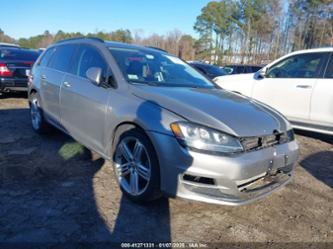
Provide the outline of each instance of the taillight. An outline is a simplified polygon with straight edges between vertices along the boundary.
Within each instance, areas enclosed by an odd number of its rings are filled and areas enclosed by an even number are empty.
[[[0,76],[9,77],[11,77],[13,74],[8,68],[6,64],[2,63],[0,63]]]

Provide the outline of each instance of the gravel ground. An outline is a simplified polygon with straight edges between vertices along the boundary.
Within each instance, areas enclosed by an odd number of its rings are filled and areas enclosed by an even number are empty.
[[[145,205],[137,205],[122,196],[115,181],[110,163],[104,160],[67,136],[58,131],[42,136],[36,134],[31,130],[27,101],[23,96],[12,95],[0,98],[0,241],[12,245],[25,245],[29,242],[43,243],[92,242],[126,241],[135,242],[169,241],[176,242],[263,242],[267,243],[292,242],[313,242],[314,248],[319,248],[318,242],[331,242],[325,246],[333,246],[333,138],[309,133],[298,133],[297,137],[301,150],[294,180],[282,190],[258,202],[243,207],[228,207],[188,201],[181,199],[164,199]]]

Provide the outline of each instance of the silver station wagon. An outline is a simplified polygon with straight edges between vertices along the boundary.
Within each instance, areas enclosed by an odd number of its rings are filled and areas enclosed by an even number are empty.
[[[135,201],[147,201],[155,199],[164,194],[170,197],[177,196],[194,200],[227,205],[239,205],[248,203],[263,197],[282,187],[291,180],[298,155],[298,148],[292,128],[284,116],[268,106],[246,97],[223,90],[182,60],[161,50],[147,47],[113,42],[108,42],[94,38],[78,38],[58,42],[50,46],[40,57],[32,69],[29,84],[29,100],[33,130],[42,133],[48,131],[50,124],[65,132],[88,148],[98,153],[106,159],[112,161],[116,177],[121,189],[126,196]]]

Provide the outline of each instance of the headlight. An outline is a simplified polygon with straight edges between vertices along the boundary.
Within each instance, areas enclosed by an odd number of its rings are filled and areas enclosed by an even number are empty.
[[[191,123],[185,122],[175,122],[170,125],[172,130],[174,134],[181,143],[191,149],[201,150],[203,151],[210,152],[233,153],[243,151],[243,148],[238,138],[232,136],[215,130],[210,128]]]

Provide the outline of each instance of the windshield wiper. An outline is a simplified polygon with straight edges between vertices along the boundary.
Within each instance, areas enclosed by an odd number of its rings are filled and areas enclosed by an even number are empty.
[[[144,81],[134,80],[130,80],[130,82],[138,84],[146,85],[155,86],[159,86],[164,85],[159,82],[152,82],[154,81],[150,82]]]

